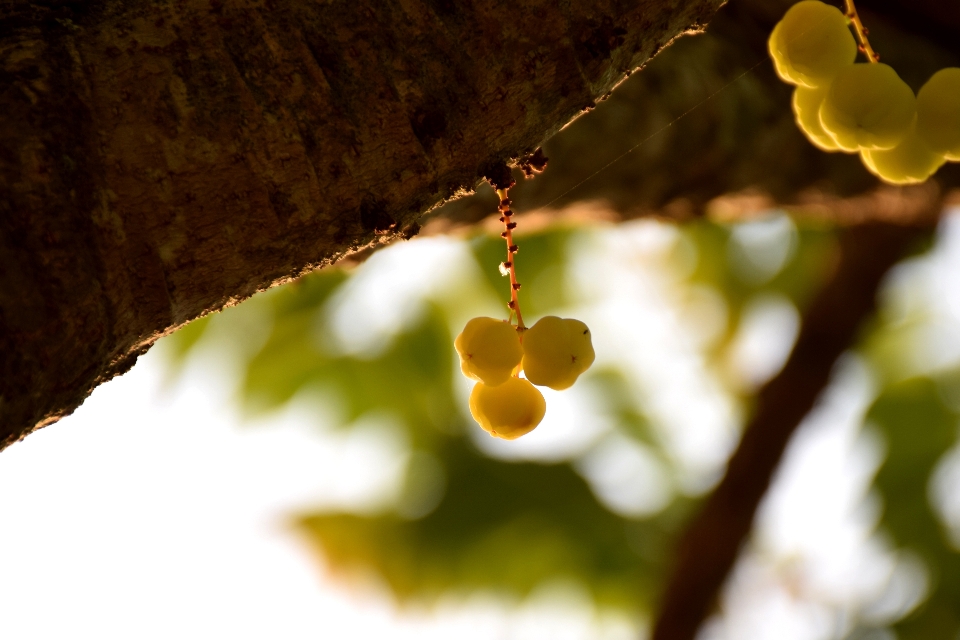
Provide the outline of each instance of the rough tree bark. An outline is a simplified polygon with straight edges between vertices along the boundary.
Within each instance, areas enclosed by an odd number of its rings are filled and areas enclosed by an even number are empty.
[[[360,0],[326,3],[291,0],[89,0],[8,1],[0,4],[0,448],[73,411],[96,385],[128,369],[157,338],[192,319],[334,260],[371,242],[415,234],[419,216],[444,199],[469,188],[503,162],[529,153],[682,33],[699,30],[725,0],[593,0],[571,3],[488,0]]]

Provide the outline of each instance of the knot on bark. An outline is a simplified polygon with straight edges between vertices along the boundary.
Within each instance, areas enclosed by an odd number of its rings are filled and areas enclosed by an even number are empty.
[[[542,148],[537,148],[536,151],[521,158],[517,162],[517,166],[524,174],[525,178],[530,179],[534,178],[537,174],[541,173],[546,169],[549,159],[544,154]]]

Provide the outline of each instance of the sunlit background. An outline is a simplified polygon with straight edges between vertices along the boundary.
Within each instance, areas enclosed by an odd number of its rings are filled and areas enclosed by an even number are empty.
[[[0,459],[0,638],[330,637],[640,638],[650,621],[672,538],[698,499],[715,484],[737,439],[751,393],[779,370],[796,336],[802,304],[818,284],[820,264],[835,242],[831,233],[798,229],[784,213],[772,213],[732,227],[705,222],[680,227],[651,221],[549,226],[520,236],[525,312],[531,319],[550,313],[581,318],[592,327],[598,356],[594,367],[569,392],[546,392],[549,413],[537,431],[513,443],[491,438],[470,421],[466,400],[471,384],[459,374],[451,337],[474,315],[502,316],[504,290],[497,267],[502,240],[486,234],[428,237],[384,248],[355,268],[322,271],[195,324],[158,345],[128,374],[99,388],[75,414],[11,447]],[[892,637],[886,629],[931,595],[929,548],[898,544],[884,528],[884,518],[928,498],[942,530],[960,540],[960,450],[941,450],[913,472],[924,478],[925,495],[885,495],[873,482],[880,465],[897,457],[883,428],[863,419],[872,404],[906,377],[927,376],[935,392],[919,398],[931,414],[946,414],[953,443],[959,397],[951,370],[960,362],[960,215],[946,216],[931,249],[903,262],[885,281],[880,321],[838,365],[828,391],[795,438],[723,598],[721,611],[703,630],[704,639],[797,638]],[[920,419],[911,438],[927,438]]]

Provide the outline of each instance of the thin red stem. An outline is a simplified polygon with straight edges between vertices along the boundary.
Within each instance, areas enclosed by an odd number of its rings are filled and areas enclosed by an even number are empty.
[[[514,214],[510,208],[510,202],[507,189],[498,189],[497,193],[500,200],[498,209],[501,215],[500,219],[504,224],[505,231],[500,234],[505,239],[507,247],[507,259],[504,265],[509,269],[511,300],[508,306],[517,316],[517,330],[522,331],[526,329],[523,323],[518,296],[518,292],[521,286],[516,277],[516,262],[515,258],[518,248],[514,242],[512,233],[517,225],[512,219]]]

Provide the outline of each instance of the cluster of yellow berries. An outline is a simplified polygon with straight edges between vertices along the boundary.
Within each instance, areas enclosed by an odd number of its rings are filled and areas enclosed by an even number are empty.
[[[543,317],[528,329],[524,326],[518,300],[518,292],[521,286],[516,279],[515,255],[519,249],[513,240],[512,232],[516,227],[506,189],[500,187],[500,221],[504,223],[503,237],[507,245],[507,261],[500,264],[501,273],[510,278],[511,299],[508,305],[511,317],[515,314],[518,323],[486,317],[478,317],[470,320],[455,340],[463,374],[476,382],[469,403],[471,414],[484,430],[496,437],[512,440],[532,431],[543,419],[546,409],[545,398],[534,385],[546,386],[556,390],[568,389],[596,359],[589,330],[582,321],[551,316]]]
[[[960,162],[960,68],[945,68],[934,74],[916,95],[888,64],[881,64],[865,39],[865,30],[848,0],[849,14],[817,0],[803,0],[790,8],[771,33],[768,44],[778,75],[786,82],[796,86],[792,104],[798,126],[812,143],[822,150],[858,153],[867,169],[887,183],[908,184],[923,182],[948,160]],[[852,21],[864,45],[858,47],[847,20]],[[855,63],[858,48],[867,55],[869,63]]]
[[[593,362],[595,357],[589,330],[584,323],[578,320],[546,315],[530,328],[522,331],[509,322],[487,317],[478,317],[470,320],[454,342],[460,358],[462,372],[469,378],[478,381],[469,397],[471,414],[484,430],[497,437],[514,439],[531,431],[539,424],[545,414],[546,404],[542,394],[534,385],[545,386],[557,390],[568,389]],[[519,378],[521,370],[527,377]]]

